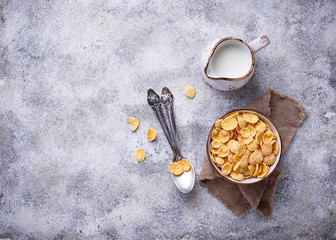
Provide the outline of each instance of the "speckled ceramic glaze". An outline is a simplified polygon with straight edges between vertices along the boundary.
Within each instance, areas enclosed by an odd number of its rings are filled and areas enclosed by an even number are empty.
[[[269,45],[270,42],[267,36],[263,35],[255,40],[248,44],[244,41],[238,38],[231,37],[223,38],[215,43],[211,43],[204,51],[202,57],[202,65],[203,67],[201,71],[202,76],[208,85],[217,90],[223,91],[227,91],[234,90],[240,88],[246,84],[251,78],[254,72],[255,66],[255,60],[254,53]],[[216,76],[209,74],[209,65],[211,61],[217,50],[228,44],[233,44],[240,47],[249,53],[247,56],[251,57],[251,65],[249,70],[247,73],[243,73],[242,76],[235,78],[230,78],[223,76]]]

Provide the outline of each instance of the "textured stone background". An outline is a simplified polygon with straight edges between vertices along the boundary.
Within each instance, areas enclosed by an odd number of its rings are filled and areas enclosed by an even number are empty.
[[[336,171],[335,162],[336,104],[335,100],[336,78],[336,3],[332,1],[198,1],[124,1],[120,0],[60,1],[31,0],[19,1],[1,0],[0,68],[0,237],[18,239],[45,239],[49,238],[80,239],[146,239],[150,238],[185,239],[236,239],[240,238],[265,239],[336,239],[335,193]],[[217,117],[229,110],[243,106],[271,87],[298,100],[307,108],[308,116],[298,131],[290,147],[281,160],[279,166],[284,172],[276,189],[272,218],[265,220],[253,210],[241,219],[235,216],[197,182],[192,193],[185,195],[180,193],[171,181],[167,166],[172,154],[158,122],[146,101],[146,91],[150,86],[159,92],[163,86],[168,86],[175,95],[176,102],[175,111],[182,152],[195,165],[197,177],[200,172],[208,130]],[[249,41],[266,33],[272,42],[269,46],[256,54],[257,67],[252,81],[240,90],[222,93],[209,88],[200,77],[199,55],[207,44],[218,37],[236,36]],[[134,115],[142,121],[137,132],[132,133],[124,119]],[[144,137],[149,126],[158,129],[158,140],[150,144]],[[185,85],[193,85],[198,93],[194,100],[187,99],[182,92]],[[142,163],[135,162],[134,151],[141,147],[145,149],[148,158]]]

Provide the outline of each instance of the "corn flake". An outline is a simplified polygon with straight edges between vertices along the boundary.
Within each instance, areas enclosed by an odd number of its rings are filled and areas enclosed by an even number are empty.
[[[127,117],[126,122],[130,124],[132,128],[132,130],[134,133],[137,129],[139,125],[139,121],[138,119],[134,117],[129,117],[131,118],[128,118]]]
[[[222,144],[221,143],[220,141],[212,141],[211,144],[212,147],[218,149],[216,148],[220,148]]]
[[[276,159],[274,154],[272,152],[271,154],[265,157],[264,157],[263,161],[266,165],[270,166],[273,165]]]
[[[193,98],[195,97],[195,90],[194,88],[190,86],[186,86],[184,89],[184,92],[187,97],[192,99]]]
[[[237,118],[239,126],[241,127],[239,128],[244,128],[247,124],[245,120],[244,120],[242,115],[239,115]]]
[[[154,141],[156,138],[156,130],[155,130],[152,128],[150,128],[147,132],[147,139],[150,141]]]
[[[250,136],[250,132],[248,128],[242,128],[241,130],[241,134],[244,138],[248,138]]]
[[[263,144],[261,148],[262,152],[263,155],[266,156],[270,155],[272,152],[272,143],[270,142],[266,142],[268,143]]]
[[[230,175],[231,178],[235,180],[241,181],[245,179],[244,175],[240,173],[231,172]]]
[[[178,176],[182,174],[183,173],[183,169],[181,165],[179,163],[175,162],[174,162],[170,164],[169,165],[168,167],[169,169],[172,173],[173,175]]]
[[[254,124],[255,123],[259,120],[258,116],[255,115],[251,113],[244,113],[243,116],[243,118],[246,122]]]
[[[258,149],[252,153],[249,158],[249,163],[253,165],[261,163],[263,160],[263,156],[260,150]]]
[[[220,129],[218,128],[216,128],[212,130],[212,139],[216,141],[220,141],[219,132],[220,134]]]
[[[262,137],[263,143],[267,143],[272,141],[275,137],[275,135],[270,131],[266,131],[268,132],[264,133]]]
[[[143,149],[138,149],[135,154],[136,159],[138,162],[142,162],[145,158],[145,153]]]
[[[225,163],[222,167],[222,173],[225,175],[229,175],[231,173],[232,169],[232,164],[228,163]]]
[[[279,151],[279,146],[276,140],[273,140],[272,143],[272,150],[274,155],[277,155]]]
[[[230,134],[229,132],[225,130],[221,130],[219,134],[220,141],[224,143],[226,143],[230,138]]]
[[[266,129],[266,124],[259,120],[256,125],[255,127],[257,132],[264,132]]]
[[[230,117],[226,117],[223,121],[222,119],[222,128],[225,130],[234,130],[236,128],[237,124],[238,124],[236,119],[232,117],[228,116]]]
[[[256,135],[256,129],[252,126],[248,126],[247,129],[248,129],[250,133],[250,137],[251,135],[252,137]]]
[[[224,145],[219,149],[218,154],[218,156],[222,157],[226,157],[228,156],[230,152],[228,147]]]
[[[188,172],[191,168],[191,166],[188,160],[187,159],[183,159],[180,161],[179,162],[183,169],[183,172]]]

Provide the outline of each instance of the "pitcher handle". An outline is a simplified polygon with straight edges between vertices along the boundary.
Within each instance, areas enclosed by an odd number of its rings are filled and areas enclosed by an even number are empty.
[[[262,36],[256,39],[249,43],[249,45],[251,49],[254,53],[264,48],[270,44],[270,42],[267,36],[265,35]]]

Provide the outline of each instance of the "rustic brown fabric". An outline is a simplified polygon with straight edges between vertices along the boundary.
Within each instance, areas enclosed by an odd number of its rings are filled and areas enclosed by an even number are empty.
[[[274,191],[279,177],[282,171],[276,168],[270,176],[255,184],[243,185],[231,183],[220,176],[212,167],[206,155],[205,157],[199,179],[201,185],[206,186],[209,192],[217,198],[237,216],[244,216],[251,207],[262,214],[263,217],[266,218],[272,215],[272,204]],[[263,113],[271,118],[275,123],[280,133],[282,140],[282,154],[286,151],[298,127],[302,122],[306,116],[306,112],[303,106],[295,100],[287,96],[282,95],[275,91],[270,89],[245,107],[254,109]]]

